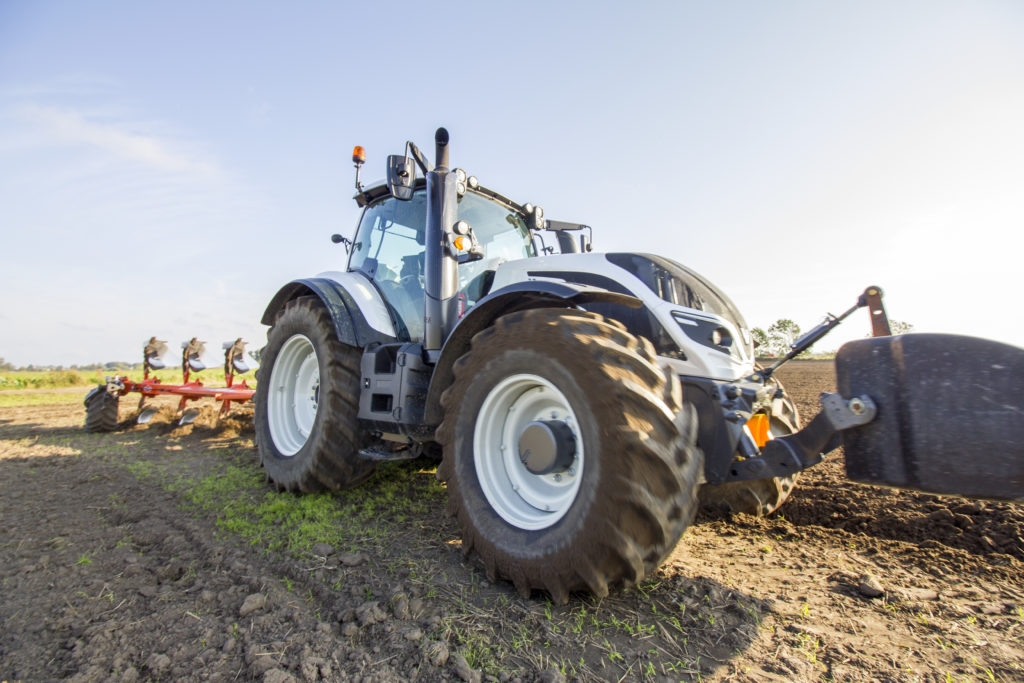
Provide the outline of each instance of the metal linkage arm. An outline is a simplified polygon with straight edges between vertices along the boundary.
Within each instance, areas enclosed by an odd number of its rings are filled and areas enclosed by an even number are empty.
[[[822,410],[806,427],[793,434],[775,438],[766,443],[759,456],[736,461],[726,477],[726,481],[735,481],[788,476],[821,462],[823,455],[839,446],[841,431],[869,423],[876,417],[877,409],[871,398],[865,395],[847,400],[838,394],[823,393],[820,398]]]
[[[891,333],[882,300],[882,290],[875,286],[869,286],[858,298],[857,303],[838,316],[829,313],[821,323],[790,344],[791,351],[760,373],[767,379],[782,365],[807,350],[858,309],[869,306],[871,317],[873,336],[889,336]]]

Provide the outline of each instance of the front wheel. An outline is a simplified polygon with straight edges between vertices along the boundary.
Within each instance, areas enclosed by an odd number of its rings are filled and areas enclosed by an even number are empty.
[[[329,314],[317,297],[303,297],[287,303],[270,329],[257,384],[254,416],[257,447],[268,479],[282,490],[309,492],[340,489],[356,485],[372,474],[373,464],[358,457],[360,433],[357,421],[360,373],[360,351],[338,340]]]
[[[443,393],[444,420],[437,434],[445,453],[437,475],[448,485],[449,508],[461,525],[464,552],[478,552],[491,579],[509,578],[524,596],[534,589],[547,590],[557,602],[565,603],[571,591],[588,589],[603,598],[611,586],[636,584],[650,574],[672,550],[694,516],[698,475],[703,461],[694,446],[695,433],[693,411],[683,406],[679,378],[658,363],[651,343],[630,335],[619,323],[579,310],[539,309],[506,314],[473,338],[471,350],[456,362],[454,383]]]

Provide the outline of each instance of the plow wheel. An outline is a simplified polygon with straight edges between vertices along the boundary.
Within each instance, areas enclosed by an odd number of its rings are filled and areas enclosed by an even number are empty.
[[[700,501],[702,506],[716,508],[730,512],[747,514],[757,516],[767,516],[779,508],[790,496],[796,485],[799,474],[795,473],[789,476],[730,482],[718,485],[703,485],[700,490]],[[800,422],[796,407],[787,396],[773,400],[773,413],[769,423],[771,436],[776,437],[794,433],[799,430]]]
[[[340,489],[356,485],[371,476],[373,464],[358,458],[360,432],[357,421],[360,373],[360,351],[337,340],[329,314],[316,297],[303,297],[287,303],[270,330],[256,389],[254,418],[257,446],[268,478],[281,490],[308,492]]]
[[[449,511],[458,518],[465,552],[475,551],[481,558],[490,579],[509,578],[524,597],[535,589],[547,591],[557,603],[565,603],[573,590],[588,590],[603,598],[614,585],[633,585],[648,576],[673,549],[694,516],[702,459],[695,447],[694,411],[683,405],[679,378],[658,364],[652,345],[627,333],[621,325],[591,313],[565,309],[538,309],[507,314],[473,338],[471,350],[454,364],[455,380],[442,396],[444,420],[437,433],[445,454],[437,476],[448,484]]]
[[[114,430],[117,424],[119,397],[115,394],[108,392],[105,385],[99,385],[86,396],[84,403],[86,410],[85,429],[90,432],[109,432]]]

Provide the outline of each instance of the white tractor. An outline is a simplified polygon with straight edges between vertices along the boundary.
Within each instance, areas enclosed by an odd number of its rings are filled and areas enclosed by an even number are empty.
[[[356,201],[364,210],[353,239],[334,236],[349,251],[347,268],[288,283],[270,302],[262,321],[270,327],[256,391],[255,425],[260,458],[270,480],[281,490],[308,492],[352,487],[369,477],[379,461],[427,456],[441,457],[437,476],[448,485],[449,510],[460,522],[464,550],[478,553],[490,579],[510,579],[524,596],[543,589],[561,603],[579,589],[604,597],[612,587],[638,583],[656,569],[678,542],[701,501],[744,513],[769,514],[787,499],[799,471],[816,463],[847,436],[847,463],[858,480],[974,495],[1019,498],[1023,484],[1019,454],[993,464],[1016,476],[1014,485],[994,483],[1007,477],[990,471],[973,490],[948,472],[921,478],[918,464],[943,454],[913,439],[925,438],[900,403],[923,407],[920,418],[931,426],[941,387],[919,394],[877,367],[906,353],[930,363],[957,343],[995,348],[1011,369],[1009,379],[990,370],[989,384],[1021,382],[1023,350],[948,334],[889,337],[880,291],[871,286],[845,314],[831,317],[795,343],[790,354],[770,368],[756,367],[750,329],[728,297],[692,270],[661,256],[632,253],[593,253],[590,227],[546,219],[541,207],[514,202],[449,164],[448,131],[438,129],[434,165],[412,143],[388,160],[387,181],[364,188],[358,177],[364,154],[356,147]],[[848,344],[838,358],[839,394],[824,395],[821,414],[802,431],[796,409],[772,374],[777,366],[806,349],[854,310],[868,306],[877,338]],[[965,421],[940,424],[935,439]],[[976,438],[1001,439],[999,429]]]

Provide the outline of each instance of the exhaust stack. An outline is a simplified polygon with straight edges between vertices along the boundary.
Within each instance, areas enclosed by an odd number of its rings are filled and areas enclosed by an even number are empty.
[[[425,289],[424,347],[432,361],[438,357],[444,341],[451,329],[455,309],[458,284],[458,264],[455,257],[446,247],[446,235],[451,229],[457,214],[457,179],[449,168],[449,133],[444,127],[436,129],[435,138],[435,168],[426,174],[427,192],[424,278]]]

